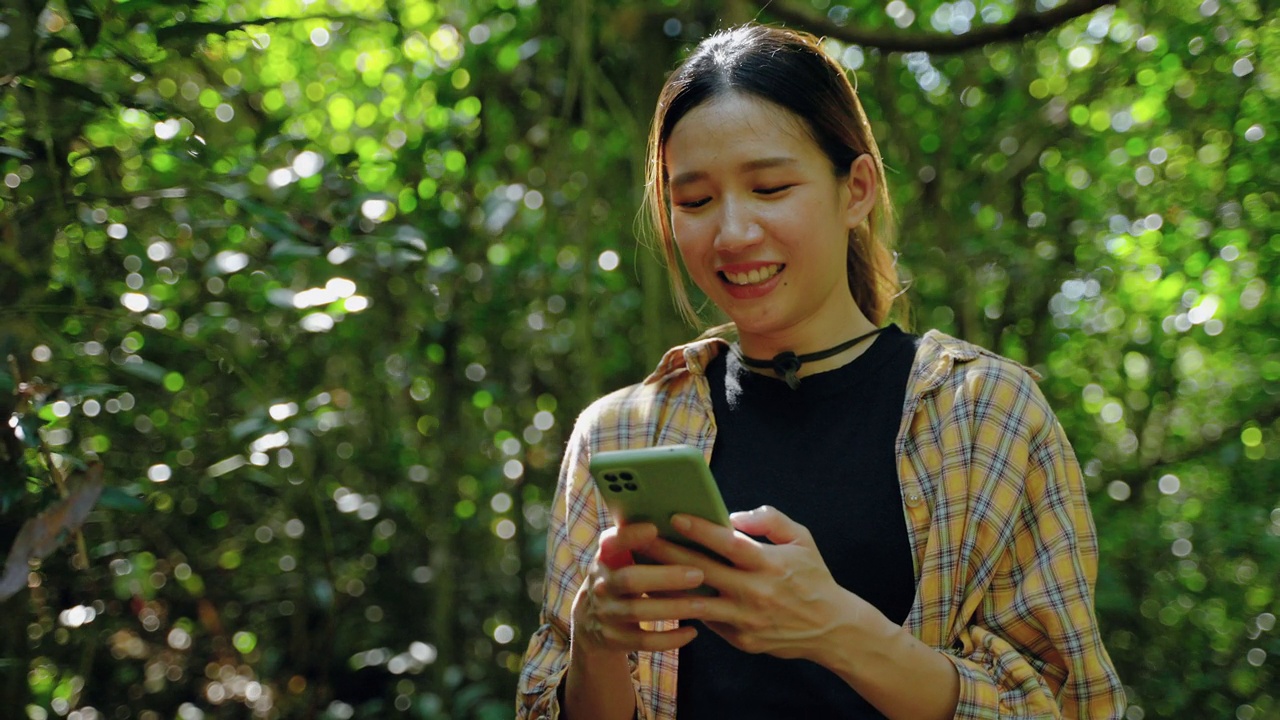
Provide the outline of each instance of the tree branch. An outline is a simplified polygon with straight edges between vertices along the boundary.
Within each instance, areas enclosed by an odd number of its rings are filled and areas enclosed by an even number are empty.
[[[1132,486],[1148,481],[1159,468],[1179,464],[1207,454],[1232,442],[1238,442],[1241,432],[1249,422],[1254,422],[1265,428],[1280,419],[1280,403],[1257,412],[1243,414],[1242,419],[1224,428],[1217,438],[1186,449],[1178,453],[1165,455],[1136,467],[1103,476],[1115,480],[1121,480]]]
[[[818,35],[865,47],[874,47],[886,52],[925,52],[937,55],[956,54],[991,44],[1016,41],[1030,35],[1045,32],[1076,18],[1094,11],[1104,6],[1114,4],[1114,0],[1071,0],[1048,11],[1020,13],[1005,24],[979,26],[970,32],[958,35],[938,33],[904,33],[869,30],[838,24],[823,16],[791,6],[780,0],[756,0],[761,9],[780,20],[793,24]]]

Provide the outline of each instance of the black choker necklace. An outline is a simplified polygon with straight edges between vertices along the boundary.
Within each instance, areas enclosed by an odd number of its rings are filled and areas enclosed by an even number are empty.
[[[796,374],[804,363],[822,360],[834,356],[883,331],[886,327],[880,327],[826,350],[797,356],[793,351],[784,351],[767,360],[748,357],[739,348],[738,352],[744,364],[750,367],[762,369],[772,369],[781,377],[792,390],[797,389],[800,381]]]

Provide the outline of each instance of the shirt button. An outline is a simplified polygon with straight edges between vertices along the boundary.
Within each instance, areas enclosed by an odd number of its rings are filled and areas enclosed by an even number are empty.
[[[923,502],[923,496],[917,491],[914,490],[907,493],[905,500],[907,506],[914,508],[919,507]]]

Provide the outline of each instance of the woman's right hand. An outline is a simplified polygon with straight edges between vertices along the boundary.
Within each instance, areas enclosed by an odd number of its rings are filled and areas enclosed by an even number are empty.
[[[662,651],[680,648],[695,638],[697,629],[689,626],[667,631],[648,631],[640,629],[639,622],[695,618],[704,605],[701,596],[687,594],[703,582],[703,571],[689,566],[634,564],[633,554],[641,554],[657,537],[657,528],[648,522],[607,529],[600,537],[596,557],[575,599],[572,612],[572,641],[576,654],[594,655],[603,652]]]

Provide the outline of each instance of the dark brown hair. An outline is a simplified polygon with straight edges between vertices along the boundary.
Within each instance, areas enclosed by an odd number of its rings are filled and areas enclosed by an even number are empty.
[[[675,126],[689,111],[722,95],[739,92],[764,100],[795,114],[830,161],[837,176],[846,177],[855,158],[866,153],[874,160],[878,198],[866,221],[850,232],[847,264],[850,288],[856,304],[873,324],[882,324],[891,314],[902,293],[892,252],[893,218],[882,160],[861,102],[843,69],[823,51],[816,37],[796,30],[749,24],[716,33],[704,40],[668,79],[659,96],[648,143],[645,206],[671,279],[674,301],[681,314],[696,326],[701,322],[689,300],[678,261],[670,215],[664,148]]]

